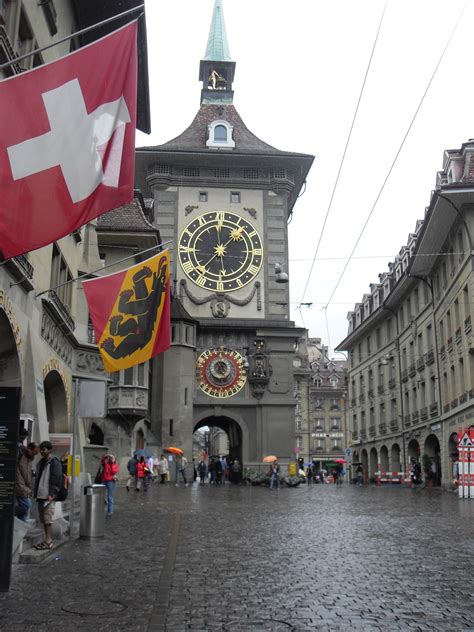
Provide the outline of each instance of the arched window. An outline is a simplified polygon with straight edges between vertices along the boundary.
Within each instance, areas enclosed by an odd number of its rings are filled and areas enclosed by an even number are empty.
[[[228,132],[227,128],[223,125],[217,125],[214,129],[214,141],[225,142],[227,142]]]
[[[208,139],[205,145],[210,148],[227,149],[232,149],[235,147],[235,143],[232,137],[233,133],[233,127],[227,121],[221,120],[216,120],[209,124],[208,129]]]

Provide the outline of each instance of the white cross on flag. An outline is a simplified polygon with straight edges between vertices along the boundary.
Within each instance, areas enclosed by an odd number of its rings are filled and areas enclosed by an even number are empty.
[[[133,198],[137,70],[137,22],[135,21],[111,34],[54,62],[0,82],[0,253],[6,259],[39,248],[70,233],[106,211],[129,202]]]

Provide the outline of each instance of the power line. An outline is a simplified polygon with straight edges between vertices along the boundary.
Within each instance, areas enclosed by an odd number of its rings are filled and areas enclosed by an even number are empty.
[[[352,134],[355,122],[363,94],[375,50],[382,24],[387,4],[385,3],[372,49],[361,88],[356,106],[350,128],[336,178],[327,210],[311,266],[303,293],[301,300],[303,303],[311,277],[316,259],[323,236],[339,180]]]
[[[369,222],[377,204],[383,192],[404,145],[423,103],[443,58],[465,10],[469,0],[466,1],[454,26],[429,81],[420,101],[411,120],[407,130],[398,149],[373,205],[358,237],[351,253],[347,261],[332,293],[326,305],[326,308],[330,304],[349,265],[355,251]]]

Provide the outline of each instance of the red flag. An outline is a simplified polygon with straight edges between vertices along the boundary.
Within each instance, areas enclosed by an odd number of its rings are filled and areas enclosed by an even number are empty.
[[[82,282],[96,336],[96,340],[107,372],[122,370],[147,361],[156,355],[168,349],[170,345],[170,302],[169,273],[170,265],[169,252],[165,251],[141,263],[117,273]]]
[[[137,71],[136,25],[135,21],[109,35],[56,61],[0,82],[0,251],[5,259],[39,248],[72,232],[100,214],[129,202],[133,198]]]

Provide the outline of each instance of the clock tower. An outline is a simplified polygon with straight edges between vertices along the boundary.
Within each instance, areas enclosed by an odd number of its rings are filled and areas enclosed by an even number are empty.
[[[191,396],[185,395],[189,389],[189,355],[168,352],[157,358],[153,369],[152,414],[160,428],[174,428],[181,447],[191,456],[192,434],[202,426],[219,427],[228,434],[230,457],[245,464],[259,463],[264,455],[275,454],[284,462],[293,456],[294,424],[293,363],[294,345],[302,332],[290,320],[288,276],[288,221],[313,160],[310,155],[281,151],[262,141],[247,128],[233,104],[235,63],[230,56],[221,0],[216,0],[206,51],[200,63],[201,105],[191,125],[176,138],[160,146],[139,148],[136,153],[137,185],[154,199],[157,225],[164,241],[171,241],[171,272],[176,282],[176,299],[197,324],[187,343],[194,351],[194,378]],[[174,392],[172,411],[166,399],[171,388]],[[182,372],[183,384],[176,377]]]

